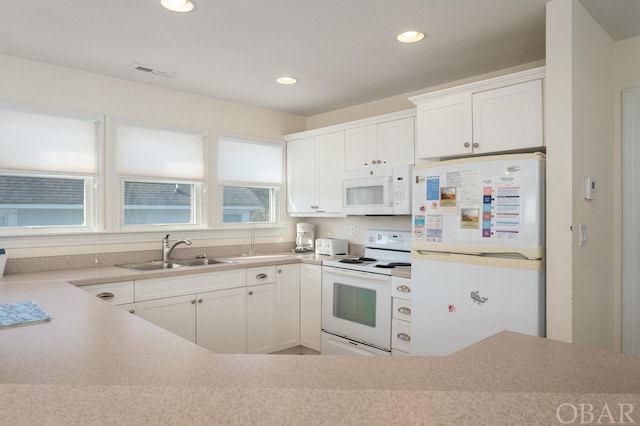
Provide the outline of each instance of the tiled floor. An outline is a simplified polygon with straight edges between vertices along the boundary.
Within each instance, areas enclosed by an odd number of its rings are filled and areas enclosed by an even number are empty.
[[[280,354],[291,355],[320,355],[320,353],[314,350],[302,346],[299,346],[277,352],[271,353],[276,355]]]

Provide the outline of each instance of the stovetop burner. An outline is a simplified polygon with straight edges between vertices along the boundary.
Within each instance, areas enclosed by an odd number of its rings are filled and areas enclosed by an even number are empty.
[[[363,257],[355,258],[347,258],[339,260],[340,263],[355,264],[361,264],[367,262],[375,262],[376,260],[377,259],[361,256]]]

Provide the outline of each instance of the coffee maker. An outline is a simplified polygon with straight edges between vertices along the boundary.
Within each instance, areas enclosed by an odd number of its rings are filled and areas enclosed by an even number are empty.
[[[315,225],[308,223],[298,223],[297,225],[296,246],[293,250],[297,253],[306,253],[314,251],[315,233],[314,229]]]

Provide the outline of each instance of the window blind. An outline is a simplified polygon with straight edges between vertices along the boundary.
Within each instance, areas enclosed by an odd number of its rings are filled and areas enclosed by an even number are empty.
[[[241,182],[246,184],[279,185],[283,183],[283,145],[275,143],[268,143],[225,137],[220,137],[218,141],[218,176],[221,183]]]
[[[72,118],[0,108],[0,169],[40,172],[59,172],[95,174],[97,161],[96,123],[88,119]]]
[[[119,176],[191,179],[203,180],[205,176],[205,138],[203,134],[156,129],[140,126],[125,124],[117,124],[117,142],[118,172]]]

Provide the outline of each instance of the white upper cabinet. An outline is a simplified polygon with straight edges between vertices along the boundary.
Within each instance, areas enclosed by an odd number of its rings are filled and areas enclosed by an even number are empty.
[[[416,158],[431,159],[529,149],[543,146],[543,88],[544,68],[535,69],[410,98],[417,106],[417,125]]]
[[[342,178],[344,171],[344,130],[330,133],[290,140],[287,143],[287,207],[288,213],[293,216],[335,216],[341,214],[341,192]]]
[[[345,133],[345,158],[346,170],[356,170],[373,166],[383,165],[414,164],[415,125],[413,116],[401,119],[347,129]]]

